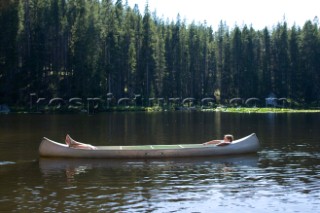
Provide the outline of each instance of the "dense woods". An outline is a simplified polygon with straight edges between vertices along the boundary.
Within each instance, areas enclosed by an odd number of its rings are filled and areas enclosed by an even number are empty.
[[[301,103],[310,104],[318,103],[320,99],[320,36],[318,19],[307,20],[303,26],[288,26],[285,20],[277,24],[271,29],[256,30],[247,25],[228,27],[222,20],[216,29],[204,23],[194,23],[188,24],[177,15],[176,20],[163,20],[145,6],[142,13],[136,5],[133,9],[124,1],[101,0],[0,0],[0,103],[18,106],[27,104],[32,93],[36,93],[38,97],[52,98],[59,97],[67,99],[73,97],[97,97],[106,98],[108,93],[112,93],[115,98],[132,97],[138,94],[146,100],[152,97],[161,97],[165,98],[178,97],[182,98],[191,97],[198,99],[206,97],[213,97],[221,104],[234,97],[248,98],[252,97],[265,98],[272,92],[278,97],[286,97]]]

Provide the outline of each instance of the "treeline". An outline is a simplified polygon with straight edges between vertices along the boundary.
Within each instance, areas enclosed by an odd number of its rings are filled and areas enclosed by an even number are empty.
[[[320,102],[320,36],[318,20],[306,21],[303,27],[295,26],[289,27],[285,20],[270,29],[256,30],[249,26],[235,26],[231,29],[222,21],[216,30],[204,23],[194,23],[188,24],[178,16],[175,21],[163,20],[145,6],[143,15],[137,6],[131,9],[126,2],[107,0],[0,0],[0,104],[22,105],[28,103],[31,94],[49,98],[56,97],[66,98],[73,97],[105,97],[111,92],[115,98],[130,97],[139,94],[142,98],[159,97],[169,98],[174,97],[193,97],[197,99],[205,97],[215,97],[219,103],[235,97],[247,98],[251,97],[266,98],[271,92],[280,97],[290,98],[298,102],[309,104]]]

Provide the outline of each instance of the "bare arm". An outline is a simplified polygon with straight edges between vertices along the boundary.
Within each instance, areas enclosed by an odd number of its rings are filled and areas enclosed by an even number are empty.
[[[209,141],[205,143],[202,144],[204,145],[208,145],[215,144],[219,144],[223,142],[222,140],[211,140],[213,141]]]
[[[225,146],[230,144],[232,142],[226,141],[224,141],[219,143],[218,142],[217,146]]]

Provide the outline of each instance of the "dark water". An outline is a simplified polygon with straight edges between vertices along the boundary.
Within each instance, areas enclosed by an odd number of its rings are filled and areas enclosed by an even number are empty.
[[[199,112],[170,112],[166,113],[114,113],[91,115],[0,115],[0,212],[206,212],[320,212],[320,135],[319,130],[320,114],[242,114]],[[210,158],[151,160],[119,160],[39,159],[37,150],[42,136],[63,142],[66,132],[78,140],[96,145],[109,145],[199,143],[216,138],[222,138],[223,134],[232,133],[237,138],[245,136],[254,131],[263,145],[259,154]]]

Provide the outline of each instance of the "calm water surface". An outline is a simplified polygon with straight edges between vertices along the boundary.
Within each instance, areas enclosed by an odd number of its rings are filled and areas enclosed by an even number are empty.
[[[168,112],[164,113],[111,113],[91,115],[0,115],[0,212],[151,212],[305,212],[320,212],[320,135],[319,130],[320,114],[243,114],[200,112]],[[232,133],[237,139],[253,132],[257,133],[263,147],[257,154],[236,156],[208,158],[152,160],[118,160],[44,159],[38,157],[38,146],[43,136],[59,141],[63,141],[66,133],[78,140],[96,145],[111,145],[200,143],[216,138],[222,138],[224,133]]]

